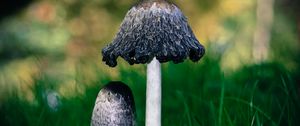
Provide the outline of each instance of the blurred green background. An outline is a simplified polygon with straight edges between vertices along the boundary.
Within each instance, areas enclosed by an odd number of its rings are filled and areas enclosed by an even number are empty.
[[[300,55],[300,17],[299,2],[294,0],[173,0],[185,14],[197,38],[206,48],[206,53],[202,60],[196,63],[187,60],[182,64],[166,63],[162,65],[162,86],[163,90],[162,105],[162,124],[168,126],[182,125],[187,126],[259,126],[266,125],[295,126],[300,124],[300,98],[300,71],[299,67]],[[136,104],[138,125],[144,125],[145,113],[146,65],[135,65],[131,66],[121,58],[118,59],[118,66],[114,68],[107,67],[101,60],[100,50],[113,39],[128,9],[138,1],[136,0],[22,0],[1,1],[0,37],[0,126],[24,125],[37,126],[56,126],[67,125],[78,126],[89,125],[92,111],[97,94],[101,87],[110,81],[122,81],[130,86],[133,92]]]

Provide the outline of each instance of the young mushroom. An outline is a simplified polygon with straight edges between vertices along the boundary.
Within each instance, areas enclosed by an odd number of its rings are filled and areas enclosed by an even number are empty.
[[[204,55],[205,51],[204,47],[199,42],[196,38],[187,22],[187,18],[183,14],[177,6],[165,0],[142,0],[128,11],[121,25],[118,33],[111,44],[107,46],[102,50],[103,60],[105,63],[111,67],[115,67],[117,63],[116,59],[120,56],[126,60],[130,64],[144,64],[148,63],[147,67],[146,114],[146,126],[161,126],[161,67],[160,63],[171,61],[178,63],[182,62],[188,57],[194,62],[198,61]]]
[[[123,83],[121,82],[110,82],[110,83],[103,87],[98,94],[93,111],[92,115],[91,126],[132,126],[136,125],[135,118],[135,106],[133,96],[131,91],[129,87]]]

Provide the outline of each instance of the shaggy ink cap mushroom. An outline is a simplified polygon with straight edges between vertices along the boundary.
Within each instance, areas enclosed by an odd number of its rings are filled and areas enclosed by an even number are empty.
[[[98,94],[93,111],[92,115],[91,126],[132,126],[136,125],[135,121],[136,117],[135,111],[135,105],[133,96],[132,92],[129,87],[125,84],[121,82],[110,82],[102,88]]]
[[[102,50],[103,60],[106,64],[112,67],[116,67],[117,63],[116,59],[120,56],[126,60],[129,64],[134,65],[132,64],[148,63],[155,57],[160,63],[171,61],[175,63],[179,63],[188,57],[195,62],[199,60],[204,55],[205,51],[204,47],[199,43],[187,22],[187,18],[183,14],[177,6],[164,0],[151,0],[149,1],[143,1],[132,7],[127,13],[121,25],[118,33],[112,42]]]

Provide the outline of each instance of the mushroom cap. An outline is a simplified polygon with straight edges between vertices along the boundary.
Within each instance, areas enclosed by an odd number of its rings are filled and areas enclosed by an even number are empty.
[[[148,63],[155,57],[160,63],[171,61],[175,63],[179,63],[188,57],[195,62],[199,60],[204,55],[205,51],[204,47],[199,43],[187,22],[187,19],[176,5],[173,4],[166,1],[143,1],[138,4],[132,7],[127,13],[122,23],[119,31],[113,41],[107,46],[102,50],[103,60],[106,64],[112,67],[117,65],[116,59],[120,56],[126,60],[129,64],[134,65],[132,64]]]
[[[135,106],[133,96],[131,91],[129,87],[123,83],[121,82],[110,82],[110,83],[103,87],[98,94],[93,111],[91,123],[91,126],[132,126],[136,125],[135,120],[136,115],[135,114]]]

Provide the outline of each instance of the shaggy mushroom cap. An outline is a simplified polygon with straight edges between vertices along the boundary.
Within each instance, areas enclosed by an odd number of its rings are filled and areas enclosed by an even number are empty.
[[[195,62],[199,60],[204,55],[205,51],[204,47],[199,43],[187,22],[187,18],[183,14],[177,6],[166,1],[162,0],[158,1],[155,0],[151,1],[143,1],[138,4],[130,9],[127,13],[122,23],[119,31],[112,43],[107,46],[102,50],[103,60],[106,64],[112,67],[117,65],[116,59],[120,56],[126,60],[129,64],[134,65],[132,64],[148,63],[155,57],[160,63],[171,61],[175,63],[179,63],[188,57]]]
[[[91,126],[132,126],[136,125],[135,120],[136,117],[135,112],[135,106],[133,96],[131,91],[129,87],[123,83],[121,82],[111,82],[102,88],[98,94],[93,111],[91,123]]]

